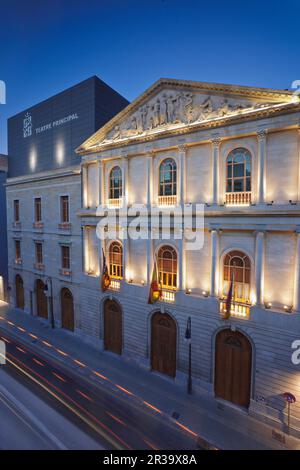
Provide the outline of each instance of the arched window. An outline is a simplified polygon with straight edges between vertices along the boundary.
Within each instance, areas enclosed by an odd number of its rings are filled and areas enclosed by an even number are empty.
[[[247,149],[241,148],[236,148],[229,153],[227,160],[227,170],[226,191],[227,193],[244,192],[251,192],[251,157],[250,153]]]
[[[110,276],[114,278],[121,279],[123,278],[123,251],[121,243],[120,243],[116,241],[110,244],[109,251],[109,266]]]
[[[251,265],[249,257],[240,251],[231,251],[225,256],[224,261],[223,291],[223,295],[227,296],[232,279],[233,281],[233,301],[240,302],[250,302],[250,287]]]
[[[118,166],[114,166],[110,172],[109,189],[109,198],[112,199],[120,199],[122,196],[122,172],[120,167]]]
[[[159,168],[159,196],[177,196],[177,169],[176,162],[172,158],[168,158],[163,160]]]
[[[158,252],[158,272],[160,281],[163,288],[172,289],[177,289],[177,254],[174,248],[166,245],[160,248]]]

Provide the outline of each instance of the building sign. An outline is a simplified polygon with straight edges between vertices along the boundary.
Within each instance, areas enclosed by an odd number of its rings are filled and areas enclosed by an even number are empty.
[[[32,135],[32,116],[28,113],[26,113],[25,117],[23,120],[23,137],[25,138]]]
[[[58,120],[52,121],[34,129],[34,134],[39,134],[65,124],[71,121],[78,119],[78,115],[77,113],[73,113]],[[25,138],[32,135],[32,116],[28,113],[27,112],[23,121],[23,137]]]

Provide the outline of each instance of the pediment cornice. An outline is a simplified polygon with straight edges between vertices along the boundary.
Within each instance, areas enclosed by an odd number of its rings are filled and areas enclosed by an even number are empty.
[[[267,117],[300,109],[300,101],[291,91],[210,83],[168,79],[160,79],[141,95],[82,144],[77,150],[78,154],[90,153],[144,141],[150,141],[158,138],[180,134],[184,134],[201,129],[214,128],[244,121]]]

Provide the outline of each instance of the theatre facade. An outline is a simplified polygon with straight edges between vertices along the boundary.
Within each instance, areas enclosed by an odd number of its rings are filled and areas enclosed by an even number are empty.
[[[102,348],[138,361],[143,366],[180,383],[185,383],[189,369],[189,343],[186,339],[187,328],[191,337],[193,386],[226,404],[243,408],[276,424],[285,412],[285,403],[281,393],[288,391],[300,396],[300,367],[292,362],[292,344],[300,335],[300,292],[299,287],[300,251],[300,189],[299,100],[291,92],[175,80],[161,79],[80,146],[77,150],[81,160],[83,190],[82,207],[78,212],[83,230],[83,253],[85,281],[80,290],[81,328],[86,335],[91,335]],[[96,228],[100,218],[95,211],[99,204],[105,207],[119,210],[139,204],[151,210],[159,208],[162,214],[172,208],[191,206],[195,218],[198,204],[204,204],[204,245],[196,250],[188,250],[185,224],[174,224],[170,239],[164,239],[164,230],[157,236],[135,239],[127,236],[127,226],[122,223],[115,239],[98,240]],[[154,259],[157,263],[162,286],[162,299],[155,304],[149,304],[148,299]],[[99,281],[102,247],[105,253],[112,281],[108,292],[101,292]],[[234,278],[230,318],[224,319],[226,300],[233,274]],[[300,431],[300,409],[297,403],[293,407],[292,426],[295,433]],[[149,236],[159,228],[145,222]]]
[[[74,204],[70,210],[72,228],[63,225],[59,230],[69,230],[62,242],[44,246],[41,280],[45,281],[50,271],[65,283],[56,284],[54,322],[111,354],[117,354],[125,360],[134,360],[151,373],[158,373],[184,387],[189,373],[190,357],[194,393],[206,393],[216,398],[216,405],[236,407],[280,426],[287,409],[282,393],[291,391],[299,400],[292,406],[291,431],[300,437],[300,367],[293,358],[293,344],[300,338],[300,100],[289,91],[166,79],[161,79],[101,127],[77,148],[78,165],[74,177]],[[204,213],[203,225],[196,228],[203,239],[203,246],[188,250],[188,238],[192,229],[182,220],[172,224],[170,237],[165,236],[166,227],[149,221],[151,212],[169,213],[188,208],[192,211],[193,221]],[[140,230],[148,236],[130,238],[127,224],[120,216],[138,204],[147,210]],[[100,240],[98,227],[106,211],[116,211],[116,235]],[[147,303],[155,260],[162,287],[161,297],[155,304]],[[39,314],[38,303],[50,304],[37,285],[23,307],[33,314]],[[16,274],[22,275],[22,267],[14,267],[11,276],[13,302],[18,306],[20,291]],[[105,255],[111,282],[105,293],[101,290],[102,250]],[[44,226],[58,223],[49,203]],[[232,293],[229,319],[225,314],[230,288]],[[52,186],[53,198],[64,196],[64,191]],[[42,176],[37,183],[47,193],[48,182]],[[58,169],[56,173],[63,188],[65,175]],[[60,200],[61,214],[64,214],[64,201]],[[51,320],[45,306],[46,317]]]

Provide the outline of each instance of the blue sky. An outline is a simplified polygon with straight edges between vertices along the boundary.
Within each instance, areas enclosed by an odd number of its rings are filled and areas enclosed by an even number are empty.
[[[204,2],[193,0],[51,0],[23,0],[0,0],[0,80],[5,80],[7,87],[7,105],[0,105],[0,152],[6,152],[6,118],[92,75],[97,75],[131,101],[160,77],[167,77],[278,88],[289,88],[293,80],[300,80],[300,4],[298,0],[274,1],[224,1]]]

